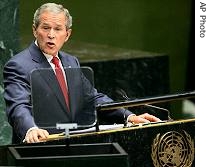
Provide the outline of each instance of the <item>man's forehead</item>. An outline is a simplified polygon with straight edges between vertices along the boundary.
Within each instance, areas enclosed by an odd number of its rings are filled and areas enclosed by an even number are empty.
[[[58,27],[66,26],[64,25],[66,24],[54,23],[43,22],[41,20],[40,25],[46,26],[50,26],[54,25]]]
[[[40,20],[50,20],[65,21],[66,20],[66,16],[65,16],[64,12],[55,13],[48,11],[46,11],[40,14]]]
[[[45,25],[50,25],[54,24],[52,25],[62,26],[66,23],[66,19],[64,14],[62,12],[58,14],[53,13],[49,12],[45,12],[41,14],[40,17],[40,24]]]

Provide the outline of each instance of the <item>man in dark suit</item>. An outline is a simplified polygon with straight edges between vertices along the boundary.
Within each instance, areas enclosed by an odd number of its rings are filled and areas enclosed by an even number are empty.
[[[29,143],[38,142],[40,138],[46,139],[50,133],[45,129],[40,128],[36,125],[33,114],[31,99],[31,83],[30,79],[32,71],[36,69],[41,69],[45,68],[54,70],[46,79],[37,79],[39,84],[43,84],[42,95],[46,94],[50,91],[55,92],[53,100],[43,97],[43,105],[51,106],[50,110],[54,110],[54,117],[56,117],[56,111],[62,111],[57,115],[66,121],[72,122],[72,114],[75,114],[77,101],[77,94],[71,91],[68,81],[68,75],[64,70],[66,67],[77,68],[81,67],[77,58],[66,53],[60,51],[63,45],[69,38],[71,34],[72,17],[70,15],[67,9],[60,5],[52,3],[43,4],[39,9],[37,9],[34,15],[33,26],[33,33],[36,40],[27,48],[13,57],[5,64],[3,73],[4,79],[4,97],[6,104],[6,110],[9,122],[13,129],[13,143],[18,143],[24,140]],[[127,110],[120,109],[118,110],[114,110],[109,112],[99,113],[100,116],[110,120],[110,122],[123,123],[125,115],[127,121],[137,123],[161,121],[156,117],[147,113],[136,116],[136,115]],[[59,86],[59,82],[56,81],[56,66],[52,61],[56,56],[65,79],[66,88],[68,89],[67,95],[69,99],[65,101],[62,90]],[[94,87],[91,94],[96,104],[113,101],[109,97],[101,93],[98,93]],[[76,82],[78,78],[77,79],[70,82]],[[53,81],[51,86],[50,81]],[[80,91],[79,90],[72,90],[74,91]]]

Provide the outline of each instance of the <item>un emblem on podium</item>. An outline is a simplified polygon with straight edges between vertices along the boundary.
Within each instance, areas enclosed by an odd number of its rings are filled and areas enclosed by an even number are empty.
[[[182,134],[175,131],[171,131],[166,133],[161,136],[159,132],[159,135],[158,133],[155,139],[153,140],[151,157],[153,161],[154,166],[157,167],[189,167],[192,165],[194,158],[194,141],[193,141],[188,133],[184,131],[183,132]]]

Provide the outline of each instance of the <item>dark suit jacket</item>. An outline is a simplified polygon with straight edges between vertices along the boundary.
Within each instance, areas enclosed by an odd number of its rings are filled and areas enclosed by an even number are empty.
[[[33,42],[30,46],[21,52],[14,56],[5,64],[3,73],[4,81],[3,79],[4,87],[4,97],[6,104],[6,111],[8,118],[8,120],[11,125],[13,129],[13,143],[18,143],[23,140],[28,129],[32,127],[37,126],[34,119],[31,98],[31,74],[34,70],[46,68],[51,69],[51,67],[46,58],[38,47]],[[73,122],[81,117],[84,119],[79,119],[84,121],[86,117],[85,112],[79,112],[85,109],[89,105],[85,105],[82,109],[78,107],[82,103],[80,97],[86,97],[87,102],[91,99],[94,100],[95,105],[98,104],[111,101],[113,100],[101,93],[98,93],[95,88],[92,89],[88,82],[83,75],[70,75],[70,73],[66,73],[67,79],[70,83],[68,83],[68,87],[70,99],[70,105],[72,111],[68,112],[64,102],[64,98],[59,87],[54,74],[53,71],[46,77],[41,74],[37,73],[37,80],[36,84],[44,85],[40,93],[40,97],[43,101],[43,104],[39,111],[40,115],[42,110],[47,110],[52,112],[49,115],[52,119],[57,118],[51,122],[54,123],[53,121],[61,120],[63,122]],[[123,123],[124,119],[124,113],[126,117],[132,113],[127,110],[114,110],[107,112],[102,112],[98,113],[99,118],[107,121],[107,120],[111,123]],[[66,53],[60,51],[59,56],[64,68],[79,68],[80,66],[79,62],[77,58]],[[43,124],[47,116],[47,115],[41,115],[40,119],[43,118],[41,121]],[[71,84],[73,82],[78,84]],[[53,99],[49,98],[53,96]],[[92,91],[85,91],[90,90]]]

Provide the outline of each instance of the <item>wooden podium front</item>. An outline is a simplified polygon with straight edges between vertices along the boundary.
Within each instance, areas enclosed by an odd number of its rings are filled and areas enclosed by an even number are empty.
[[[80,134],[71,135],[69,139],[68,139],[70,144],[77,144],[100,143],[111,143],[116,142],[128,153],[129,165],[131,167],[170,167],[188,167],[195,166],[195,143],[194,145],[195,137],[195,118],[191,119],[188,119],[168,122],[156,124],[150,124],[142,126],[131,127],[127,128],[122,128],[114,130],[109,130],[105,131]],[[58,136],[50,141],[44,142],[39,144],[46,145],[54,145],[65,144],[66,140],[64,136]]]

